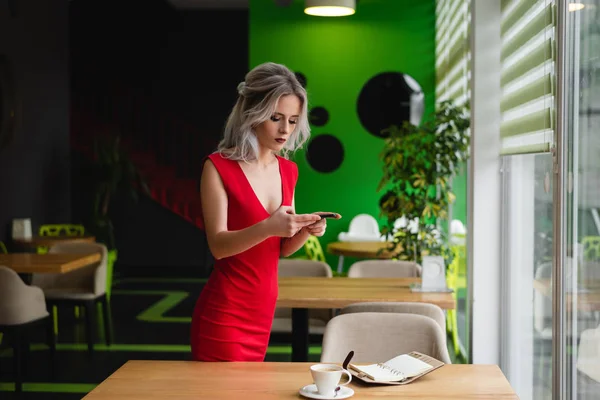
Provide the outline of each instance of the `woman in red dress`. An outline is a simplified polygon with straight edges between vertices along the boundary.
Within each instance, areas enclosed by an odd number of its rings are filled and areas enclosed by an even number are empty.
[[[205,161],[201,179],[201,196],[204,224],[210,250],[216,261],[213,272],[198,298],[193,315],[191,329],[191,346],[193,359],[200,361],[263,361],[266,354],[278,292],[277,269],[279,258],[290,255],[303,246],[309,235],[322,236],[325,231],[325,220],[314,214],[295,214],[294,209],[294,190],[298,175],[297,165],[287,159],[287,154],[301,147],[309,139],[310,131],[307,116],[307,94],[293,73],[283,65],[265,62],[248,73],[238,88],[238,99],[227,121],[223,138],[216,152]]]

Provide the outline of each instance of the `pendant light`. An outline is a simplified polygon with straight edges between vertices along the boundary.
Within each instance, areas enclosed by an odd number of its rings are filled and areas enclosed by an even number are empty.
[[[355,13],[356,4],[356,0],[305,0],[305,7],[304,12],[309,15],[316,16],[332,17],[347,16]]]

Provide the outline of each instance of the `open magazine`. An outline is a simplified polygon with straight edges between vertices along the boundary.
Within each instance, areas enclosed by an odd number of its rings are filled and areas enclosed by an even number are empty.
[[[352,375],[367,383],[390,384],[398,385],[409,383],[426,374],[444,365],[444,363],[434,358],[418,352],[410,352],[410,353],[399,355],[387,361],[380,363],[365,365],[359,365],[350,363],[351,354],[347,356],[346,368]]]

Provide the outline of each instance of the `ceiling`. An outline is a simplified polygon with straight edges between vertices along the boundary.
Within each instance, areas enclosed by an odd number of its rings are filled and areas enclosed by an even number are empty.
[[[248,0],[166,0],[170,3],[177,9],[248,9]]]

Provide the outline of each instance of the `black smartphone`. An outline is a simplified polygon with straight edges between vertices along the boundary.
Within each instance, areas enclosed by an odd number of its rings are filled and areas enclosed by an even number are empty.
[[[322,218],[331,218],[338,219],[339,214],[335,213],[316,213]]]

